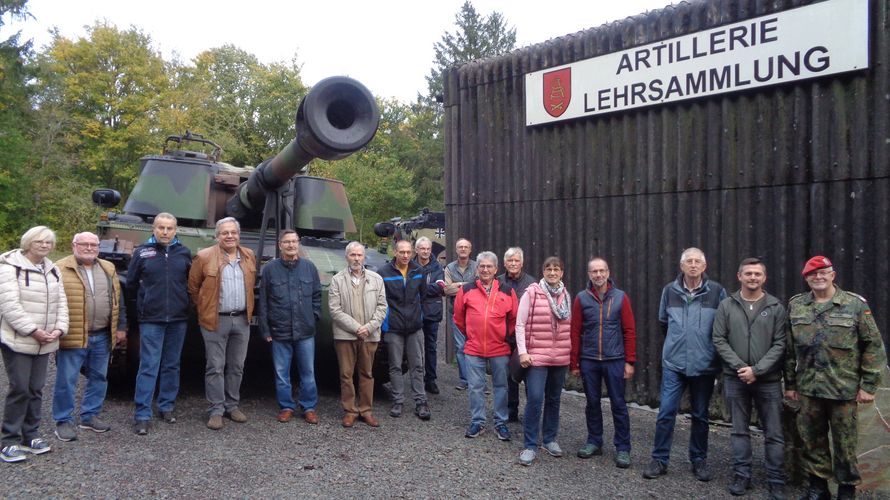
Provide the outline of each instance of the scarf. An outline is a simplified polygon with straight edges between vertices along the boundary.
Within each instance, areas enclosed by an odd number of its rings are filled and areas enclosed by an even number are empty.
[[[547,292],[546,295],[552,311],[555,316],[560,320],[564,320],[568,318],[570,314],[569,303],[569,297],[565,290],[564,284],[560,281],[556,287],[552,287],[542,278],[539,283],[540,288]],[[565,292],[566,294],[566,300],[564,300],[562,304],[558,304],[556,299]]]

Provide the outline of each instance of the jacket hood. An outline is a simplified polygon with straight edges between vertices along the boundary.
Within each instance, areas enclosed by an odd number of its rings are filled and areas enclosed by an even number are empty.
[[[33,263],[22,253],[20,249],[16,249],[5,252],[0,257],[0,264],[5,264],[25,270],[41,272],[37,265]],[[54,266],[53,262],[49,259],[45,257],[43,260],[43,264],[46,271],[51,270]]]

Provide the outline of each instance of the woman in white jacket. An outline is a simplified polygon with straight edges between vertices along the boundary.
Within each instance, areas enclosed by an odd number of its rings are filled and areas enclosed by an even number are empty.
[[[0,255],[0,347],[9,383],[9,389],[6,397],[2,425],[2,448],[0,458],[7,463],[27,460],[28,453],[39,454],[49,452],[52,448],[38,435],[42,400],[42,391],[45,384],[49,355],[58,349],[59,337],[68,331],[68,308],[59,271],[47,257],[55,245],[55,234],[45,226],[38,226],[28,230],[21,238],[21,248]]]

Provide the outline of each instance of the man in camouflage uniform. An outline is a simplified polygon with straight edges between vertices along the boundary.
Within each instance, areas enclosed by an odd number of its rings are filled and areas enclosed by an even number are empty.
[[[791,298],[788,309],[787,342],[785,369],[785,397],[800,401],[801,409],[797,419],[798,430],[803,441],[803,462],[811,480],[805,499],[829,499],[827,480],[833,473],[838,485],[838,498],[854,498],[856,485],[861,482],[857,464],[857,404],[871,404],[880,382],[882,371],[887,363],[883,342],[866,300],[858,295],[842,290],[834,284],[835,274],[830,260],[822,256],[815,256],[806,263],[802,273],[811,291]],[[834,456],[832,460],[828,437],[830,427]]]

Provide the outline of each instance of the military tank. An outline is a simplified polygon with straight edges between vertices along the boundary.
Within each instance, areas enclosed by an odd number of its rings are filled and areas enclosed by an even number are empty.
[[[426,236],[431,240],[432,248],[432,255],[436,257],[443,267],[447,264],[446,258],[447,246],[445,227],[445,213],[441,211],[432,211],[428,208],[423,208],[418,215],[408,218],[395,217],[386,222],[379,222],[374,225],[374,233],[382,239],[377,251],[382,254],[389,254],[391,248],[389,244],[391,239],[393,244],[399,240],[406,239],[414,243],[419,237]]]
[[[121,194],[108,188],[93,191],[93,201],[105,209],[97,225],[101,257],[115,263],[122,281],[126,283],[126,272],[133,249],[151,236],[154,217],[161,212],[171,212],[178,220],[177,238],[195,254],[202,248],[215,245],[215,222],[223,217],[234,216],[241,225],[241,244],[256,251],[258,267],[278,254],[278,233],[285,229],[295,229],[301,236],[301,258],[311,259],[318,269],[323,290],[323,318],[318,326],[316,363],[320,379],[336,372],[336,360],[327,305],[327,290],[332,276],[345,267],[345,234],[356,230],[343,182],[306,175],[312,159],[339,160],[364,147],[376,134],[380,113],[372,95],[360,82],[346,77],[330,77],[316,84],[299,105],[296,115],[296,138],[274,157],[253,168],[236,167],[220,161],[222,149],[211,140],[190,132],[167,137],[161,154],[141,157],[138,180],[121,212],[110,211],[121,202]],[[132,378],[138,368],[139,327],[131,316],[127,347],[112,354],[111,378]],[[183,379],[189,366],[203,369],[203,343],[194,318],[190,325],[183,351]],[[248,378],[254,366],[262,367],[261,378],[272,374],[268,345],[252,334],[245,374]],[[385,263],[385,257],[370,249],[367,253],[367,267],[374,269]],[[134,298],[128,296],[128,304],[132,309]],[[254,317],[253,334],[258,329]]]

